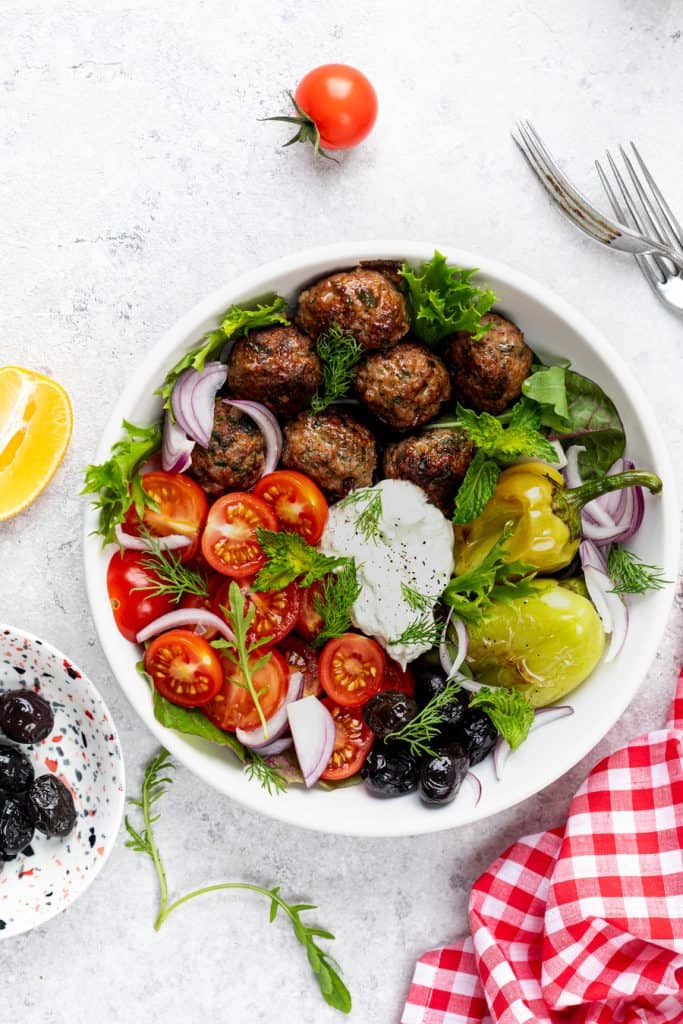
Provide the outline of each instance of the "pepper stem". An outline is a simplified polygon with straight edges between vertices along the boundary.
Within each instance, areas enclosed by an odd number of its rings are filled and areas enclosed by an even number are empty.
[[[562,500],[578,511],[591,501],[607,493],[627,487],[638,486],[645,487],[652,493],[659,493],[662,489],[662,481],[657,475],[643,470],[634,469],[625,471],[610,476],[606,475],[600,478],[590,480],[575,488],[562,491]]]

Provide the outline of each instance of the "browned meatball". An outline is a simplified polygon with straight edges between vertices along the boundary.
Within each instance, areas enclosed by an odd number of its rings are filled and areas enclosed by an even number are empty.
[[[321,381],[322,367],[313,341],[291,324],[252,331],[234,344],[228,359],[228,385],[233,396],[261,402],[281,418],[289,418],[308,406]]]
[[[450,370],[456,395],[463,404],[477,411],[485,411],[495,414],[499,413],[520,396],[522,382],[530,373],[533,357],[531,350],[525,343],[522,331],[510,321],[495,313],[489,313],[482,317],[482,322],[491,325],[485,336],[477,341],[465,332],[456,333],[448,344],[444,357]]]
[[[328,410],[317,414],[305,411],[284,427],[284,443],[281,462],[285,467],[297,470],[311,477],[320,487],[332,502],[343,497],[353,489],[371,485],[377,462],[375,439],[370,431],[348,414]]]
[[[344,331],[353,335],[364,349],[375,349],[394,344],[407,334],[410,327],[405,301],[401,293],[384,274],[372,269],[358,268],[348,272],[339,272],[323,279],[302,292],[299,297],[296,320],[300,327],[314,338],[337,322]]]
[[[190,473],[209,495],[219,495],[232,490],[245,490],[254,485],[261,475],[264,466],[265,444],[260,430],[251,418],[219,398],[215,403],[213,427],[208,449],[195,445],[192,454],[192,465]]]
[[[401,440],[388,446],[384,454],[383,468],[385,477],[410,480],[422,488],[431,502],[442,510],[447,517],[452,517],[455,494],[465,474],[474,454],[474,446],[463,431],[443,428],[435,428]]]
[[[451,398],[451,384],[447,369],[441,359],[424,346],[416,342],[406,341],[385,350],[369,354],[357,368],[354,381],[355,387],[361,399],[376,416],[394,429],[404,431],[421,426],[437,416],[444,402]]]

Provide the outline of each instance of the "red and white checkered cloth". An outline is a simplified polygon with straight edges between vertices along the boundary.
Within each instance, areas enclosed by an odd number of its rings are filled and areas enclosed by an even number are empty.
[[[471,936],[422,956],[417,965],[400,1024],[644,1024],[683,1024],[683,670],[666,727],[637,739],[597,763],[572,801],[566,826],[524,838],[508,849],[475,883],[470,900]]]

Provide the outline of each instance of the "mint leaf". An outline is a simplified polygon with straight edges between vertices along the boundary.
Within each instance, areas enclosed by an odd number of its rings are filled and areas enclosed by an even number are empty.
[[[489,325],[480,323],[482,316],[490,310],[496,300],[496,296],[490,289],[477,287],[470,280],[477,271],[473,269],[467,270],[449,266],[441,253],[435,251],[433,259],[424,264],[419,272],[404,264],[399,273],[405,282],[407,291],[407,305],[413,331],[422,341],[433,347],[445,337],[457,331],[465,331],[478,340],[485,335]]]
[[[476,518],[481,514],[493,495],[500,471],[496,462],[488,458],[483,451],[478,451],[474,457],[458,490],[455,501],[455,512],[453,518],[454,524],[459,525],[465,524]]]
[[[518,691],[504,687],[492,688],[484,687],[470,698],[469,708],[478,707],[486,713],[497,730],[515,751],[526,738],[534,719],[534,709],[527,699]]]
[[[458,404],[456,408],[456,425],[464,429],[477,448],[486,455],[501,461],[510,461],[522,455],[557,463],[557,454],[548,440],[539,430],[541,423],[541,411],[534,403],[523,397],[510,409],[508,427],[504,426],[498,418],[486,412],[477,413]],[[433,426],[439,426],[438,422]]]

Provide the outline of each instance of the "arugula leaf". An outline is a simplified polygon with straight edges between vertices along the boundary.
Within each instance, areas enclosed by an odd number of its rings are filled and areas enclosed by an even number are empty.
[[[500,536],[479,565],[451,579],[442,596],[442,601],[454,609],[454,613],[465,622],[476,623],[495,600],[503,600],[521,596],[529,596],[533,591],[530,585],[536,574],[534,567],[519,561],[506,561],[505,544],[512,532],[513,524],[508,523]]]
[[[424,264],[419,273],[405,263],[399,272],[407,285],[407,304],[413,331],[422,341],[431,346],[436,346],[441,339],[457,331],[465,331],[477,339],[483,338],[489,326],[481,323],[481,317],[490,310],[496,300],[495,294],[488,288],[480,288],[470,282],[476,269],[467,270],[448,266],[446,258],[436,250],[432,260]]]
[[[558,416],[548,406],[541,409],[542,424],[550,429],[550,438],[560,441],[565,447],[577,444],[584,446],[586,450],[579,455],[579,467],[584,480],[603,475],[623,453],[625,445],[625,435],[621,419],[614,404],[597,383],[573,371],[566,369],[565,374],[568,414],[566,418]]]
[[[310,545],[299,535],[286,532],[273,531],[257,527],[257,539],[267,558],[267,562],[259,572],[252,586],[253,590],[259,591],[280,590],[298,578],[300,586],[307,588],[314,582],[348,563],[348,558],[326,556]]]
[[[115,540],[114,526],[122,523],[129,508],[133,503],[141,520],[146,506],[157,510],[157,504],[144,490],[138,469],[162,446],[162,429],[159,423],[146,427],[139,427],[125,420],[121,423],[126,435],[112,446],[110,458],[104,464],[88,466],[85,471],[85,485],[81,494],[98,494],[98,499],[93,501],[94,507],[100,509],[97,533],[103,536],[103,546]]]
[[[245,749],[233,734],[223,731],[213,724],[200,710],[181,707],[165,699],[154,687],[152,691],[154,716],[163,725],[178,732],[198,737],[230,748],[241,762],[245,762],[247,758]]]
[[[457,525],[463,525],[476,518],[481,514],[493,495],[500,471],[496,462],[486,456],[484,452],[480,450],[475,455],[456,494],[453,522]]]
[[[176,382],[181,373],[191,367],[201,372],[206,362],[220,352],[227,340],[246,335],[251,330],[281,324],[288,324],[289,320],[285,314],[287,303],[285,299],[276,295],[270,301],[250,309],[236,305],[229,308],[223,316],[219,329],[208,333],[199,346],[188,352],[168,371],[164,383],[155,393],[162,396],[164,409],[171,409],[171,395]]]
[[[457,404],[455,425],[464,429],[479,451],[493,458],[503,461],[514,459],[520,456],[527,456],[557,463],[557,454],[548,440],[539,430],[541,423],[541,411],[536,404],[523,397],[509,410],[509,422],[506,428],[497,417],[486,412],[478,413]],[[435,422],[434,426],[443,425]]]
[[[347,394],[353,378],[353,370],[362,357],[363,349],[352,335],[343,331],[339,324],[335,322],[330,329],[321,334],[318,338],[316,348],[322,363],[322,384],[311,402],[311,408],[314,413],[319,413],[328,407],[331,403]]]
[[[662,589],[671,582],[663,577],[661,568],[645,563],[639,556],[617,544],[610,548],[607,563],[608,574],[614,584],[612,592],[620,594],[628,593],[635,594],[641,594],[651,590],[658,590]]]
[[[569,414],[566,384],[566,367],[556,366],[540,367],[522,382],[522,392],[524,396],[543,406],[548,406],[557,417],[566,420]]]
[[[470,698],[469,708],[478,707],[487,714],[495,728],[509,744],[512,750],[516,750],[527,737],[534,718],[534,709],[524,695],[518,691],[502,687],[492,688],[484,687]]]
[[[314,608],[323,618],[324,626],[312,643],[317,647],[321,646],[328,640],[340,636],[349,630],[351,623],[351,611],[354,603],[360,594],[361,588],[357,578],[354,559],[349,559],[339,572],[326,577],[322,586],[322,595],[314,597]]]

